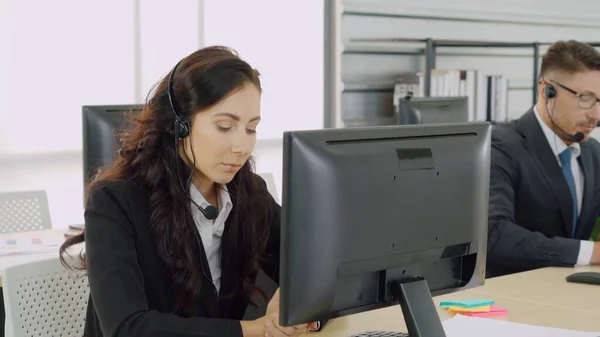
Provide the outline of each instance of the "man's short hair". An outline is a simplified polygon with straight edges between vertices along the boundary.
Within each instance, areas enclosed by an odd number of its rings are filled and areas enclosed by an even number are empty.
[[[573,74],[588,71],[600,70],[600,52],[588,44],[573,40],[566,41],[558,41],[554,43],[549,47],[542,60],[540,75],[542,77],[552,72],[556,72],[568,74]]]

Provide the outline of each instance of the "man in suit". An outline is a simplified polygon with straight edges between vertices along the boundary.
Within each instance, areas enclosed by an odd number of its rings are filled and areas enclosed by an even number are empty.
[[[592,230],[600,213],[600,143],[590,136],[600,118],[600,53],[589,45],[575,41],[559,41],[551,46],[543,58],[540,74],[537,103],[518,120],[495,126],[492,135],[488,244],[487,278],[549,266],[566,266],[600,264],[600,242],[589,241]]]

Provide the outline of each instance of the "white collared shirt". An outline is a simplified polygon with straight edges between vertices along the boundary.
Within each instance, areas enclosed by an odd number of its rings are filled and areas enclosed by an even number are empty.
[[[232,209],[233,205],[231,198],[225,185],[220,185],[219,190],[218,202],[220,207],[218,217],[213,221],[205,218],[201,211],[191,202],[192,215],[201,238],[207,258],[213,283],[218,293],[220,289],[221,274],[220,257],[221,239],[224,231],[225,223]],[[190,195],[193,201],[204,208],[211,206],[193,184],[190,185]]]
[[[576,189],[578,207],[577,211],[580,215],[583,200],[584,180],[584,176],[583,171],[577,159],[581,153],[580,143],[574,142],[568,146],[565,143],[549,126],[544,123],[539,114],[535,105],[533,108],[535,116],[539,123],[551,149],[560,167],[561,164],[559,156],[567,147],[573,148],[572,152],[571,165],[575,183]],[[577,265],[589,265],[593,252],[593,242],[589,241],[582,241],[577,261]]]

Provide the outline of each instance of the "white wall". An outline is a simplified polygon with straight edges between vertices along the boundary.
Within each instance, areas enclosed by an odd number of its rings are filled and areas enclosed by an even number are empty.
[[[35,11],[31,11],[32,2],[24,0],[0,0],[0,86],[0,185],[0,191],[44,189],[48,193],[53,226],[59,228],[83,221],[83,185],[81,143],[81,104],[126,104],[142,102],[150,88],[173,67],[178,60],[201,46],[212,44],[230,45],[261,72],[264,89],[261,124],[255,154],[258,172],[273,172],[278,192],[281,193],[281,135],[284,130],[321,128],[323,121],[322,69],[323,39],[323,6],[317,1],[298,2],[285,8],[280,0],[176,0],[106,0],[94,4],[77,0],[37,1]]]
[[[391,14],[397,14],[425,18],[452,18],[464,21],[474,20],[479,21],[502,21],[506,23],[511,22],[515,23],[561,25],[574,25],[581,26],[585,25],[596,26],[599,16],[597,9],[599,5],[596,0],[578,0],[575,7],[571,2],[548,0],[530,0],[526,1],[514,0],[455,1],[451,2],[443,0],[423,0],[419,1],[405,0],[341,0],[347,8],[356,11]],[[471,34],[481,34],[485,36],[485,32],[463,32],[464,35]],[[462,39],[461,34],[454,34],[453,39]]]
[[[311,0],[293,1],[269,0],[204,0],[204,41],[206,45],[221,44],[232,46],[237,50],[242,58],[246,60],[261,73],[261,82],[263,87],[262,108],[262,119],[259,128],[261,137],[269,139],[280,139],[283,130],[315,129],[323,127],[323,48],[324,26],[324,1]]]
[[[139,55],[135,63],[136,68],[139,74],[136,78],[138,82],[136,88],[136,102],[143,102],[150,89],[163,77],[169,72],[180,59],[203,46],[203,31],[202,18],[204,14],[203,9],[203,1],[195,0],[180,0],[176,1],[154,0],[135,0],[137,6],[135,11],[136,33],[137,50]]]

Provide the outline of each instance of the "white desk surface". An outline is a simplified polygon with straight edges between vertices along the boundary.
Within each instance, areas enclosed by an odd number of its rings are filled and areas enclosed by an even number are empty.
[[[30,253],[10,255],[0,257],[0,272],[9,267],[30,262],[50,259],[58,257],[58,251],[59,247],[56,247],[56,251],[44,251],[36,253]],[[72,233],[74,232],[67,229],[52,229],[50,230],[28,232],[23,232],[0,235],[0,240],[5,238],[34,237],[40,236],[45,237],[50,236],[56,239],[65,240],[65,233]],[[81,250],[81,246],[77,246],[67,252],[72,255],[74,251],[76,255]],[[0,276],[0,286],[2,285],[1,274]]]

